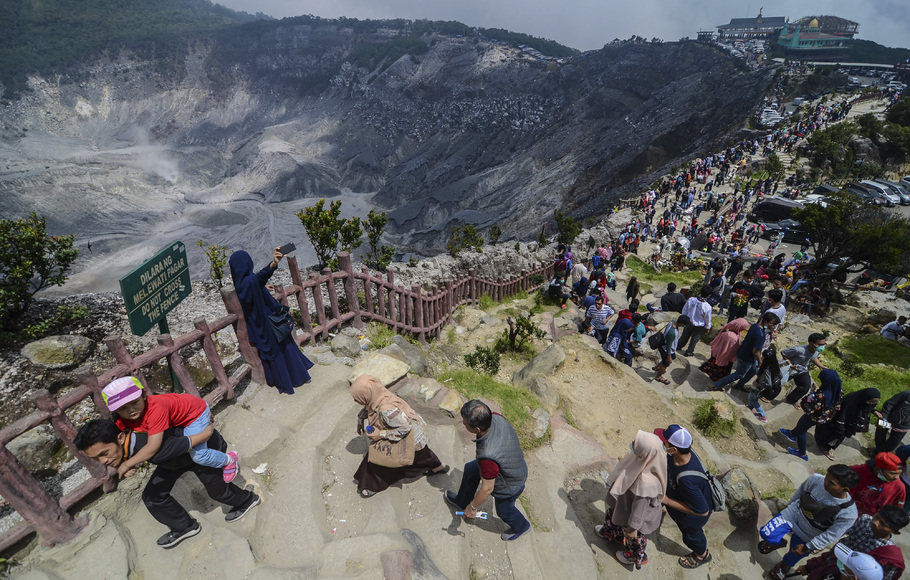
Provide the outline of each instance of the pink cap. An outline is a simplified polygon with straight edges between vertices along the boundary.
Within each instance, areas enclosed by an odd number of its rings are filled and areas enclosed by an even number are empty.
[[[102,391],[102,397],[110,411],[114,411],[125,404],[141,397],[143,387],[139,380],[132,376],[128,376],[117,379],[106,386]]]

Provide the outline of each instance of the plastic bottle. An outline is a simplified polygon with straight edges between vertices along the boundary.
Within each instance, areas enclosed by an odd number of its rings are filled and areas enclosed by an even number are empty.
[[[375,430],[375,428],[373,426],[367,425],[364,429],[367,434],[372,434]]]

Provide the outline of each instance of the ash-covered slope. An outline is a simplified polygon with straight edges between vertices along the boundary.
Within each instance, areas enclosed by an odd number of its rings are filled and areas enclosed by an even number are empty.
[[[0,109],[0,217],[15,217],[33,210],[45,215],[55,233],[77,233],[84,249],[73,290],[111,289],[114,280],[175,238],[188,242],[195,278],[205,276],[206,262],[193,243],[199,239],[264,256],[270,247],[296,240],[304,263],[316,262],[305,254],[305,237],[293,212],[322,197],[345,196],[347,211],[363,214],[374,205],[391,212],[390,232],[399,250],[428,254],[442,249],[451,223],[500,224],[508,237],[532,238],[557,207],[581,217],[597,216],[617,195],[677,160],[720,145],[756,105],[769,83],[771,71],[745,72],[723,54],[697,43],[627,44],[558,60],[536,58],[532,52],[485,39],[427,33],[405,40],[396,30],[366,33],[338,24],[299,24],[292,21],[250,23],[239,33],[194,48],[173,70],[136,58],[97,61],[77,83],[54,78],[32,78],[31,91]]]

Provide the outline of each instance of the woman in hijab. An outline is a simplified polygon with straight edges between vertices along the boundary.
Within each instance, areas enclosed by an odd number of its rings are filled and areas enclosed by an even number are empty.
[[[821,425],[833,420],[841,408],[843,394],[841,380],[837,372],[832,369],[824,369],[819,374],[820,385],[812,389],[808,395],[796,405],[804,413],[792,430],[782,429],[778,431],[790,441],[798,444],[798,449],[791,447],[786,448],[789,453],[808,461],[806,451],[807,439],[806,434],[813,425]]]
[[[637,277],[633,276],[629,281],[627,286],[626,295],[627,301],[631,301],[634,299],[636,299],[640,291],[640,285],[638,281],[637,282]]]
[[[730,374],[733,365],[737,357],[737,353],[741,340],[741,334],[749,329],[750,324],[745,318],[737,318],[725,325],[717,336],[710,344],[711,352],[710,358],[698,368],[710,377],[712,381],[717,381]]]
[[[384,490],[401,479],[445,473],[449,470],[448,465],[444,464],[428,446],[428,435],[425,420],[403,400],[386,389],[378,379],[369,375],[361,375],[352,384],[349,391],[354,400],[365,407],[358,413],[357,434],[363,434],[373,442],[383,439],[395,442],[401,441],[413,430],[415,447],[414,461],[411,465],[400,467],[388,467],[369,463],[367,454],[353,476],[358,486],[358,493],[366,499]],[[366,426],[372,427],[369,433]]]
[[[853,436],[857,433],[868,432],[870,424],[870,416],[876,409],[881,397],[880,390],[873,388],[867,388],[850,394],[843,397],[840,410],[831,421],[816,426],[815,433],[816,442],[829,460],[836,461],[834,450],[842,443],[845,438]]]
[[[616,465],[607,481],[609,491],[606,497],[607,508],[604,523],[595,527],[595,533],[612,542],[623,542],[624,548],[616,553],[617,560],[625,564],[633,564],[637,570],[648,560],[646,553],[647,535],[659,527],[662,513],[662,501],[667,487],[667,461],[664,447],[657,435],[639,430],[631,447],[632,451],[624,456]]]
[[[632,317],[632,313],[627,309],[619,312],[617,322],[615,323],[602,347],[604,351],[611,355],[615,358],[624,362],[631,367],[633,359],[629,346],[629,340],[635,327]]]
[[[275,336],[269,315],[277,311],[280,306],[267,289],[266,284],[275,271],[283,255],[277,248],[273,251],[273,259],[268,266],[255,273],[252,259],[246,251],[236,251],[230,256],[229,262],[233,283],[243,310],[250,342],[257,350],[263,366],[267,384],[278,388],[279,392],[292,395],[295,388],[311,380],[308,370],[314,365],[302,352],[294,340],[292,335],[279,343]]]

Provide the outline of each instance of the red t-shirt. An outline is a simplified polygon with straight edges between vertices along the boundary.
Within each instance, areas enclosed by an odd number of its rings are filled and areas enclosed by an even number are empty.
[[[171,427],[185,427],[198,418],[207,409],[207,404],[203,399],[187,394],[171,394],[149,395],[146,400],[146,409],[136,422],[119,418],[115,421],[121,432],[128,429],[136,431],[145,432],[151,435],[158,434]]]
[[[895,505],[902,508],[905,501],[906,493],[903,483],[900,479],[888,482],[879,479],[872,469],[865,464],[851,466],[851,468],[860,475],[860,483],[849,491],[860,515],[865,514],[874,515],[882,507],[886,505]]]

